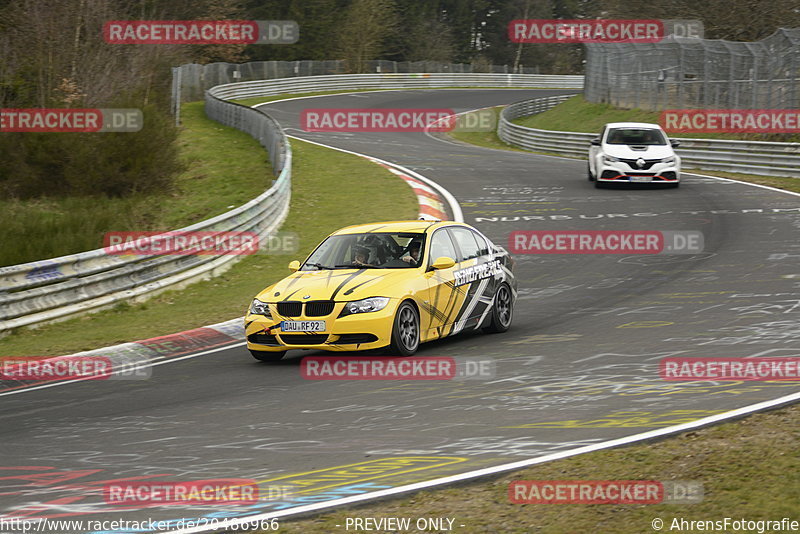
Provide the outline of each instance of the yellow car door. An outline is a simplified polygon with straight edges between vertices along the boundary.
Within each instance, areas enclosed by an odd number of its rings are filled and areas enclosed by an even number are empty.
[[[423,340],[436,339],[449,335],[453,325],[464,302],[465,288],[456,286],[454,273],[459,267],[457,250],[446,228],[438,228],[432,235],[426,260],[426,269],[425,276],[428,284],[427,293],[421,301],[428,320],[426,325],[424,319],[421,326]],[[450,268],[433,268],[434,262],[441,257],[453,258],[454,263]]]

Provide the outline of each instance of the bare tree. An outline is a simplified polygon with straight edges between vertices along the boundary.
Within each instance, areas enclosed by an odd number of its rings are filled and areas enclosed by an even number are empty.
[[[346,60],[348,64],[348,71],[359,73],[364,72],[366,68],[366,61],[378,58],[383,51],[385,41],[397,30],[398,21],[394,3],[390,0],[354,0],[346,11],[339,27],[336,38],[337,45],[335,51],[339,57]]]
[[[423,61],[452,62],[455,52],[452,31],[445,23],[434,19],[429,19],[421,22],[411,29],[408,36],[405,55],[408,61]]]

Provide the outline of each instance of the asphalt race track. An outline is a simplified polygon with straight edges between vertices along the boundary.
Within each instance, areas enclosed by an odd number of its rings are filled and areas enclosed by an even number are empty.
[[[484,357],[495,362],[495,377],[474,380],[430,381],[308,381],[299,376],[300,351],[293,351],[277,366],[255,362],[241,344],[154,368],[150,381],[92,381],[4,396],[2,402],[1,512],[8,515],[74,519],[171,519],[254,514],[378,490],[543,455],[682,423],[800,391],[798,382],[668,382],[659,378],[658,363],[663,357],[800,357],[800,196],[722,180],[685,175],[680,189],[630,188],[597,189],[586,178],[584,161],[467,146],[419,133],[306,133],[299,129],[299,113],[306,107],[448,108],[460,111],[571,91],[540,90],[421,90],[365,93],[275,103],[260,107],[282,123],[292,135],[401,164],[441,184],[460,201],[465,220],[505,247],[513,230],[690,230],[704,233],[705,250],[696,255],[516,255],[520,291],[510,332],[494,335],[467,334],[421,346],[419,356]],[[305,498],[288,503],[275,499],[248,506],[198,506],[113,509],[96,489],[107,481],[134,478],[173,480],[248,478],[267,486],[290,486]]]

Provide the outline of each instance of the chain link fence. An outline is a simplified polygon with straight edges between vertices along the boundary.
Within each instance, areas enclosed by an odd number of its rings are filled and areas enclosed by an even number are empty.
[[[202,100],[206,90],[218,85],[238,82],[282,78],[337,74],[348,74],[347,63],[342,60],[314,61],[261,61],[238,64],[221,62],[204,65],[198,64],[188,64],[173,68],[172,99],[174,112],[178,103]],[[365,73],[512,73],[514,68],[507,66],[440,63],[428,61],[414,62],[398,62],[383,60],[365,61]],[[522,67],[516,72],[526,74],[538,74],[538,67]]]
[[[618,107],[653,110],[697,108],[738,109],[796,109],[800,103],[800,28],[780,29],[770,36],[758,42],[739,42],[670,37],[659,43],[647,44],[617,43],[590,43],[586,45],[586,69],[585,98],[591,102],[611,104]]]

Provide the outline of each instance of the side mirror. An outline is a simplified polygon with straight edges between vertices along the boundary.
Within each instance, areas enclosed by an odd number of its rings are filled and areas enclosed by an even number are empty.
[[[290,271],[295,272],[299,270],[300,268],[300,262],[297,260],[293,260],[295,261],[291,261],[288,265],[288,268]]]
[[[451,268],[455,265],[455,261],[453,258],[441,256],[436,259],[431,266],[434,270],[438,270]]]
[[[671,141],[670,139],[671,146],[674,148],[676,148],[680,146],[680,142],[678,140],[672,139]]]
[[[601,145],[601,141],[599,137],[598,138],[592,139],[589,143],[593,146],[599,146]]]

